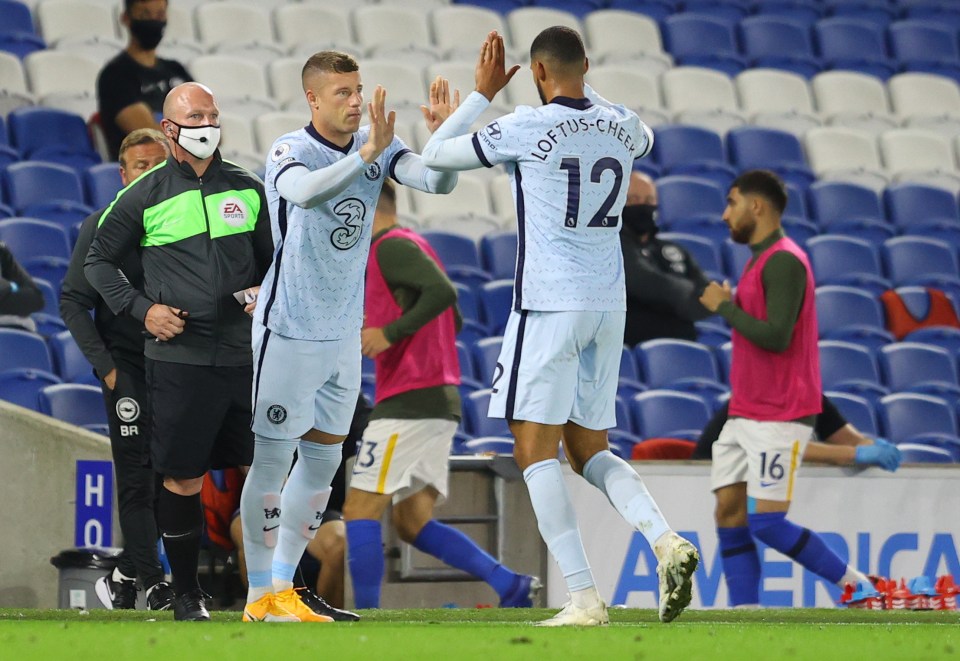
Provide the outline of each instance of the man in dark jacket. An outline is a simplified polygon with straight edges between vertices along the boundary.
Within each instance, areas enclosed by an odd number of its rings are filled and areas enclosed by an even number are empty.
[[[250,429],[252,368],[249,314],[255,307],[255,293],[272,258],[273,249],[263,183],[244,168],[222,160],[217,150],[220,140],[219,111],[211,91],[199,83],[187,83],[172,89],[164,104],[163,129],[171,144],[172,157],[125,189],[104,214],[85,263],[85,274],[115,314],[127,314],[144,323],[150,336],[145,345],[145,367],[153,418],[151,456],[155,470],[165,478],[157,503],[157,519],[175,582],[174,616],[179,620],[209,620],[197,574],[203,518],[200,492],[207,469],[250,465],[254,444]],[[132,287],[119,270],[125,257],[139,247],[144,271],[144,292]]]
[[[157,542],[158,536],[154,510],[155,480],[148,459],[151,419],[146,393],[143,352],[143,324],[129,315],[115,315],[84,276],[84,263],[104,208],[92,214],[83,222],[63,284],[60,300],[60,315],[101,382],[108,418],[112,453],[116,475],[119,519],[124,541],[124,550],[113,573],[98,580],[95,587],[97,595],[107,609],[135,609],[137,594],[136,578],[139,577],[150,610],[166,610],[172,605],[173,593],[164,576],[158,557]],[[163,133],[153,129],[136,129],[124,139],[120,148],[120,174],[123,185],[127,186],[145,172],[164,162],[170,154]],[[130,253],[123,262],[121,269],[130,284],[137,289],[143,288],[143,270],[137,253]]]
[[[8,326],[32,331],[36,331],[36,325],[28,315],[43,309],[44,305],[43,294],[31,277],[15,258],[12,252],[4,243],[0,242],[0,327]]]
[[[630,177],[626,203],[622,214],[621,249],[623,253],[627,296],[627,311],[625,329],[625,343],[632,346],[654,338],[671,338],[696,340],[695,322],[711,315],[699,302],[699,296],[709,281],[690,254],[680,245],[657,238],[657,194],[653,181],[643,173],[633,172]]]

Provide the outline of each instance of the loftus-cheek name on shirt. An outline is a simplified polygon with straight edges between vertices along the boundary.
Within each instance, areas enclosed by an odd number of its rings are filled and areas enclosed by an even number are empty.
[[[599,118],[594,122],[590,122],[585,118],[581,117],[562,121],[553,128],[546,131],[536,143],[536,150],[530,152],[531,156],[545,162],[549,155],[562,139],[575,134],[591,132],[612,135],[632,153],[636,147],[633,140],[633,136],[617,122]],[[492,141],[487,140],[488,144]]]

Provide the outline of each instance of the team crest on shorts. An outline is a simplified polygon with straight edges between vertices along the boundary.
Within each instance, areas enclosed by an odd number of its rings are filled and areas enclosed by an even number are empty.
[[[269,421],[274,424],[281,424],[287,419],[287,411],[283,406],[275,404],[268,408],[266,413]]]
[[[373,162],[366,168],[365,175],[368,180],[375,181],[380,177],[381,173],[381,167],[377,162]]]
[[[134,399],[130,397],[124,397],[117,401],[115,409],[118,418],[125,423],[130,423],[138,419],[140,412],[140,408],[138,402]]]

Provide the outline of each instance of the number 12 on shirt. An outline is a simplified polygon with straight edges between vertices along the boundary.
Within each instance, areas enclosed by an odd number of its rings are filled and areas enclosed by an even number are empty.
[[[613,185],[597,211],[587,224],[588,227],[616,228],[618,224],[618,215],[607,215],[617,198],[623,181],[623,168],[619,161],[611,157],[604,157],[597,160],[590,171],[590,182],[595,183],[601,183],[605,171],[612,171],[614,175]],[[566,157],[561,160],[560,169],[566,171],[568,180],[566,213],[564,225],[568,228],[576,228],[578,223],[581,191],[581,162],[579,157]]]

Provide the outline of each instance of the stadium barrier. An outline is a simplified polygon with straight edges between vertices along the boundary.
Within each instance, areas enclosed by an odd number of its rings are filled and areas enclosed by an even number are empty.
[[[864,470],[810,465],[801,467],[789,519],[821,534],[833,549],[865,573],[897,578],[949,574],[960,578],[960,517],[956,516],[960,466],[943,464],[924,467],[903,467],[893,474],[874,468]],[[657,582],[655,557],[641,534],[630,530],[601,493],[579,478],[565,465],[565,475],[578,516],[585,546],[602,597],[611,605],[656,609]],[[708,462],[658,462],[634,464],[672,527],[693,542],[701,550],[701,564],[695,575],[693,608],[727,608],[727,597],[713,516],[714,500],[710,487]],[[762,551],[761,605],[771,607],[832,607],[839,598],[840,589],[828,584],[779,553],[758,543]],[[547,568],[547,606],[558,607],[566,600],[563,579],[552,559]]]

